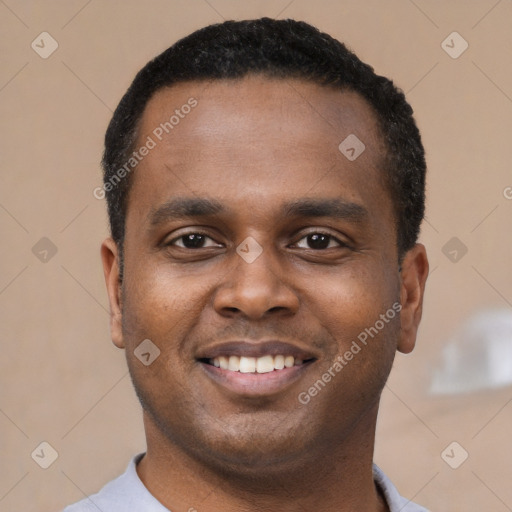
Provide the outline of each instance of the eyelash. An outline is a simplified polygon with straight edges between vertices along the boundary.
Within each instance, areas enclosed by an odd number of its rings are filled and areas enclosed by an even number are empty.
[[[175,246],[175,242],[184,238],[191,235],[200,235],[205,237],[211,240],[215,241],[213,238],[206,233],[201,231],[190,231],[192,232],[182,234],[178,237],[175,238],[165,245],[170,246]],[[186,249],[191,249],[186,247],[182,246],[177,246]]]
[[[322,231],[312,231],[305,234],[296,242],[293,244],[296,245],[300,241],[306,238],[311,235],[321,235],[329,237],[329,242],[334,241],[342,248],[350,248],[349,244],[346,243],[340,240],[332,234]],[[213,238],[206,233],[201,231],[191,231],[191,232],[183,234],[175,238],[165,245],[170,246],[176,246],[185,249],[194,250],[193,248],[189,248],[182,246],[178,246],[174,243],[181,240],[185,237],[192,235],[200,235],[205,237],[215,242]],[[318,251],[326,250],[328,248],[320,249],[316,249],[308,248],[309,250]],[[205,247],[201,247],[198,249],[202,249]]]

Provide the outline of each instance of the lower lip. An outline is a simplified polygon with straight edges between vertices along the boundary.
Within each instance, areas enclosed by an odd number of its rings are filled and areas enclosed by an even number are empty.
[[[229,391],[242,396],[253,397],[273,395],[281,392],[291,385],[299,380],[313,363],[312,361],[288,368],[265,373],[246,373],[224,370],[206,363],[201,362],[199,363],[207,375],[211,378],[218,384]]]

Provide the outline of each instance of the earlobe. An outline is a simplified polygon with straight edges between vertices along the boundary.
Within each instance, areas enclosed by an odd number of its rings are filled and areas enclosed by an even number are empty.
[[[121,286],[119,276],[119,251],[116,243],[112,238],[108,238],[101,244],[101,256],[110,307],[110,319],[111,337],[114,344],[119,348],[124,348],[124,343],[122,333],[122,314],[121,291]]]
[[[401,329],[400,338],[398,344],[398,351],[405,353],[410,353],[414,348],[418,329],[422,314],[423,298],[425,289],[425,285],[429,270],[429,266],[425,248],[422,244],[416,244],[412,249],[407,252],[403,260],[402,267],[400,274],[401,279],[400,298],[402,307],[401,314]]]

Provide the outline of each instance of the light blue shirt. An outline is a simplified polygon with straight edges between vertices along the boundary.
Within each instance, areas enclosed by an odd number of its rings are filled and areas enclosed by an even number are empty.
[[[136,465],[144,454],[139,454],[131,460],[125,473],[105,485],[99,492],[65,508],[63,512],[171,512],[149,492],[140,479],[136,470]],[[390,512],[429,512],[428,510],[402,497],[392,483],[378,467],[374,464],[373,469],[374,480],[385,496]]]

